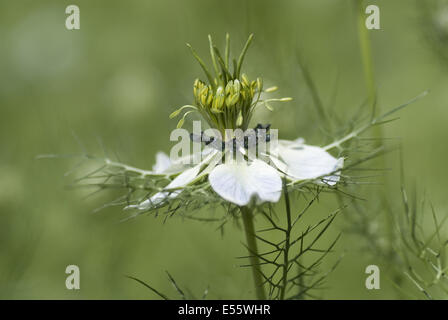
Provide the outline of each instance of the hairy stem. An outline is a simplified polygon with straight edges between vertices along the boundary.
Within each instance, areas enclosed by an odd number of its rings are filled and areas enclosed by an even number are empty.
[[[251,210],[247,207],[240,207],[246,237],[247,245],[249,252],[250,261],[253,277],[254,283],[257,299],[261,300],[265,300],[266,298],[263,285],[260,262],[258,256],[258,251],[253,220],[253,214]]]

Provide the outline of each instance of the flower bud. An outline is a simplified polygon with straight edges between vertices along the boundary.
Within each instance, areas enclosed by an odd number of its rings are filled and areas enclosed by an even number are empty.
[[[236,78],[233,84],[234,90],[234,92],[239,94],[241,86],[240,81],[237,79]]]
[[[212,108],[212,109],[216,110],[220,110],[224,103],[225,98],[223,86],[219,86],[216,92],[216,95],[213,101]]]
[[[225,90],[225,95],[231,95],[233,92],[233,82],[231,79],[227,84]]]

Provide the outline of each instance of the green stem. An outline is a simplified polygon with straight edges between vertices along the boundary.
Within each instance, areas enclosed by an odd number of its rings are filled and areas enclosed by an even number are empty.
[[[282,284],[280,292],[280,300],[284,300],[287,283],[287,278],[289,267],[289,260],[290,238],[290,232],[292,228],[290,202],[286,182],[285,178],[283,181],[283,189],[285,201],[286,214],[287,220],[287,227],[285,231],[285,244],[283,250],[284,250],[283,255],[284,261],[283,265],[283,269]]]
[[[260,263],[258,255],[258,251],[253,220],[253,214],[251,210],[247,207],[240,207],[246,237],[247,245],[249,252],[250,261],[253,277],[254,283],[257,299],[261,300],[265,300],[266,298],[264,290]]]
[[[376,89],[375,84],[373,63],[371,47],[370,38],[368,33],[369,31],[365,25],[365,20],[364,11],[363,0],[355,0],[355,2],[358,20],[358,30],[360,46],[361,58],[362,58],[363,68],[366,86],[368,97],[369,105],[372,109],[372,117],[374,117],[376,113],[375,107],[376,93]]]
[[[360,45],[360,49],[363,65],[366,87],[368,94],[369,104],[372,109],[372,119],[374,119],[379,111],[376,105],[376,89],[374,73],[374,69],[369,31],[365,26],[364,5],[364,0],[355,0],[358,18],[358,30]],[[383,203],[386,207],[385,211],[388,231],[389,243],[392,244],[395,240],[393,237],[393,220],[392,215],[388,212],[392,212],[386,196],[386,192],[381,192],[380,195]],[[375,126],[373,129],[373,134],[378,140],[382,145],[383,131],[381,126]],[[380,167],[386,167],[386,161],[384,157],[382,157],[376,161]],[[384,179],[386,184],[388,179],[386,175]]]

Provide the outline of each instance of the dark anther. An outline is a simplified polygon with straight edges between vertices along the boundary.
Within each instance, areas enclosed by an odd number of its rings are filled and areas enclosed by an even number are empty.
[[[244,136],[244,148],[247,149],[249,148],[249,138],[248,136]]]
[[[208,137],[204,140],[203,140],[205,143],[205,145],[209,145],[211,143],[215,140],[215,137]]]
[[[257,131],[261,129],[263,129],[267,131],[270,129],[271,125],[272,124],[265,124],[265,125],[258,123],[256,127],[255,126],[254,130]]]
[[[266,140],[266,142],[270,142],[271,139],[270,134],[266,134],[265,142]]]

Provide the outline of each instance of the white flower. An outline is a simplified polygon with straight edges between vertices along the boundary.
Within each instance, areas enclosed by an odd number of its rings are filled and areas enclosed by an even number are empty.
[[[171,162],[168,156],[163,153],[158,153],[156,157],[156,163],[153,168],[154,174],[163,174],[170,175],[174,173],[178,175],[162,190],[139,204],[126,207],[146,210],[163,203],[164,200],[177,197],[181,193],[183,188],[192,184],[207,176],[211,186],[216,193],[225,200],[240,206],[248,205],[254,199],[257,203],[268,202],[277,202],[281,196],[282,186],[282,177],[286,178],[288,182],[293,183],[307,180],[317,184],[332,186],[339,182],[340,176],[339,170],[343,168],[343,158],[336,158],[331,155],[323,148],[304,144],[303,138],[292,141],[279,140],[274,152],[267,154],[264,159],[240,160],[233,160],[229,162],[220,163],[224,156],[223,152],[215,150],[203,152],[206,156],[199,164],[192,166],[183,165],[181,161]]]
[[[277,167],[279,169],[285,173],[292,181],[307,180],[321,178],[315,182],[333,186],[339,181],[339,174],[337,170],[343,168],[343,158],[336,159],[322,148],[315,146],[307,145],[303,143],[303,139],[297,139],[299,140],[292,141],[280,140],[277,151],[279,158],[271,157],[271,159]],[[326,176],[334,172],[335,174]]]
[[[340,180],[340,170],[343,165],[343,158],[338,159],[329,154],[326,149],[315,146],[306,145],[302,139],[291,141],[281,140],[274,144],[270,143],[270,150],[256,157],[248,151],[250,142],[245,140],[243,144],[239,144],[241,137],[229,135],[226,140],[226,131],[231,128],[246,131],[256,108],[262,105],[272,111],[271,102],[289,102],[293,98],[267,98],[264,94],[274,91],[276,87],[263,89],[263,79],[250,80],[247,75],[241,72],[242,60],[254,36],[250,35],[233,71],[229,69],[226,63],[221,65],[221,72],[216,67],[215,53],[211,52],[211,57],[215,66],[215,76],[211,74],[191,46],[192,53],[204,69],[208,82],[196,79],[193,85],[193,103],[183,106],[171,113],[170,119],[182,115],[176,127],[181,128],[187,116],[193,112],[199,113],[212,129],[217,130],[221,135],[220,139],[206,141],[211,145],[200,154],[188,156],[172,162],[164,153],[158,153],[155,165],[149,175],[164,175],[171,180],[164,188],[139,204],[127,207],[145,210],[162,205],[168,200],[177,197],[185,189],[206,178],[214,192],[228,202],[244,207],[253,201],[258,203],[267,202],[277,202],[281,195],[283,177],[290,184],[303,181],[330,186],[334,186]],[[198,165],[185,165],[185,163],[197,163],[189,160],[198,158],[203,159]],[[257,130],[269,130],[269,125],[265,128],[257,126]],[[211,37],[209,37],[210,47],[213,48]],[[255,149],[257,149],[257,140],[255,140]],[[236,154],[231,154],[235,149]],[[203,141],[201,136],[199,142]]]
[[[261,160],[255,159],[250,164],[244,161],[240,163],[220,164],[213,169],[209,175],[209,181],[213,189],[223,198],[228,201],[241,206],[247,205],[253,197],[259,202],[277,202],[281,196],[282,182],[280,176],[277,170]]]

